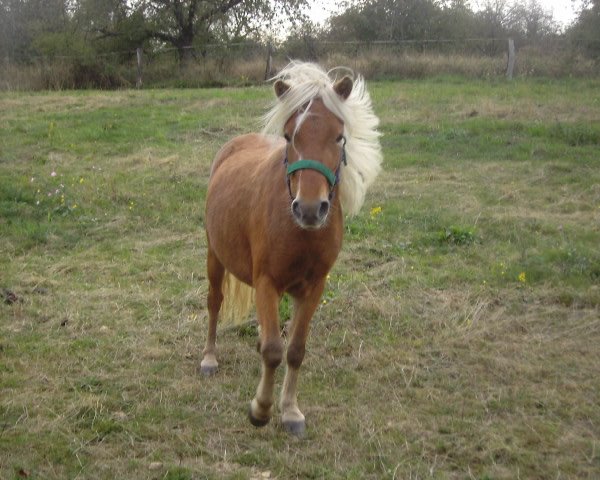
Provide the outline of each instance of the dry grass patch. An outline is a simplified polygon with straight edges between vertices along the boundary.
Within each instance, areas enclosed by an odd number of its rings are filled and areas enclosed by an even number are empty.
[[[362,214],[346,223],[345,245],[314,320],[300,381],[300,404],[307,417],[308,433],[303,441],[287,437],[277,420],[260,431],[249,426],[245,415],[261,370],[254,328],[222,331],[218,340],[220,371],[213,379],[200,378],[197,369],[206,328],[203,215],[203,201],[211,156],[230,133],[252,129],[270,94],[265,90],[135,92],[135,105],[108,101],[101,109],[80,108],[80,117],[60,105],[61,94],[37,95],[48,110],[36,111],[30,96],[7,95],[13,117],[2,137],[0,285],[18,298],[0,306],[0,477],[63,478],[280,478],[375,479],[386,478],[597,478],[600,468],[597,450],[600,357],[598,217],[599,191],[596,126],[580,127],[590,118],[589,83],[543,85],[535,104],[528,96],[539,84],[525,82],[514,91],[504,84],[453,80],[373,84],[373,96],[382,124],[386,170],[371,191]],[[561,135],[539,117],[557,105],[565,120],[570,101],[572,121]],[[62,181],[70,209],[61,208],[59,199],[47,197]],[[495,115],[512,103],[516,116],[498,120]],[[82,95],[101,105],[107,93]],[[472,107],[481,109],[476,117],[462,115]],[[50,121],[61,135],[47,136]],[[476,100],[460,107],[471,94]]]

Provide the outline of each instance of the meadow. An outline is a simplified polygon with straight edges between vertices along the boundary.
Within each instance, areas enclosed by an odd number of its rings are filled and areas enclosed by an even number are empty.
[[[197,374],[206,331],[204,204],[210,163],[218,148],[231,136],[255,130],[273,95],[268,86],[222,89],[25,92],[0,92],[0,478],[314,479],[591,479],[600,477],[600,81],[596,79],[473,79],[439,77],[369,83],[381,124],[384,168],[359,216],[345,220],[345,243],[313,323],[299,385],[299,403],[307,418],[307,434],[302,440],[286,435],[277,419],[261,430],[247,421],[247,408],[260,377],[255,327],[222,330],[218,339],[220,372],[206,379]],[[280,310],[284,322],[290,312],[285,299]]]

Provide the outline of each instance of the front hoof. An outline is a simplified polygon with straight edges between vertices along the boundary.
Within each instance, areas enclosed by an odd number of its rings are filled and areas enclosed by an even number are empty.
[[[248,412],[248,416],[251,424],[256,427],[262,427],[266,426],[269,422],[270,420],[270,416],[265,419],[256,418],[253,414],[252,411],[252,407],[250,407]]]
[[[205,376],[208,377],[216,374],[218,369],[218,363],[215,356],[212,354],[207,354],[201,362],[200,367],[200,373]]]
[[[199,371],[200,369],[200,372],[203,376],[208,377],[212,376],[216,374],[218,370],[218,366],[216,365],[201,365]]]
[[[302,421],[291,421],[283,422],[284,429],[287,433],[300,438],[304,436],[306,429],[305,421],[301,420]]]

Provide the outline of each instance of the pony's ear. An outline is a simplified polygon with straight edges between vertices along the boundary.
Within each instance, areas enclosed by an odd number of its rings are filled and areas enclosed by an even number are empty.
[[[353,86],[353,80],[349,76],[345,76],[340,80],[335,83],[333,87],[334,91],[344,100],[348,98],[352,90]]]
[[[290,85],[289,85],[285,82],[282,80],[277,80],[274,85],[274,89],[277,97],[280,98],[290,89]]]

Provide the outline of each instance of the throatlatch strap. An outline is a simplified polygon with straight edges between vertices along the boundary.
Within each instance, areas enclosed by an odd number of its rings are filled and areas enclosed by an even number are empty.
[[[306,169],[310,169],[315,170],[319,172],[326,177],[329,183],[332,188],[336,185],[336,175],[327,167],[323,164],[317,161],[313,160],[305,160],[299,160],[287,166],[287,176],[298,170]]]

